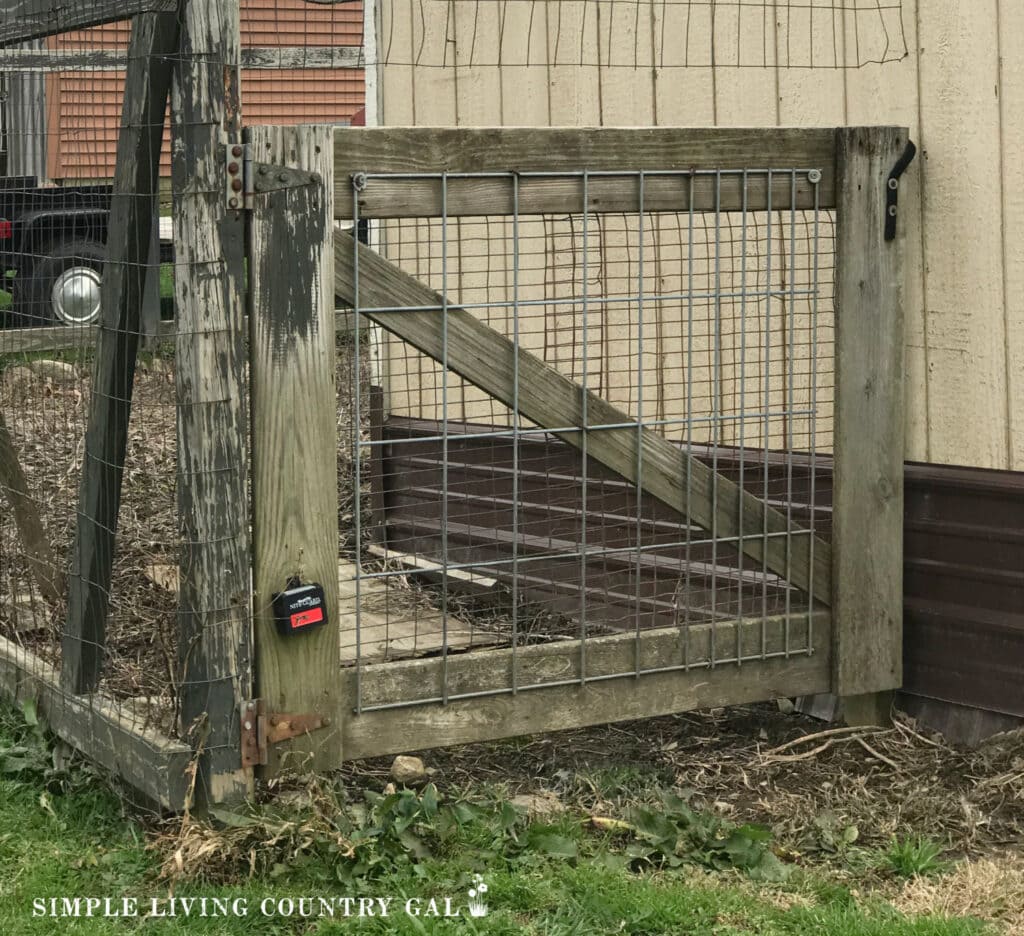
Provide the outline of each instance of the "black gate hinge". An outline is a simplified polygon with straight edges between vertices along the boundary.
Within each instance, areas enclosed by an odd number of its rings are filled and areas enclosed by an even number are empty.
[[[269,762],[269,745],[297,737],[318,729],[329,727],[331,723],[330,718],[316,713],[267,713],[263,699],[245,701],[241,705],[241,756],[243,768],[265,765]]]
[[[898,200],[899,180],[916,155],[917,149],[913,141],[908,141],[903,153],[893,168],[888,178],[886,197],[886,213],[884,239],[888,242],[894,240],[897,232]]]
[[[235,210],[253,210],[256,195],[320,183],[323,177],[318,173],[258,162],[252,160],[252,148],[250,143],[227,143],[225,147],[225,191],[226,207]]]

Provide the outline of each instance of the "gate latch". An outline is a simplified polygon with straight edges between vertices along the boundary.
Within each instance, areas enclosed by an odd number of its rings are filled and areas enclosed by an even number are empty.
[[[243,702],[241,706],[241,752],[243,768],[268,764],[268,749],[270,745],[306,734],[312,731],[330,726],[330,718],[316,713],[291,714],[287,713],[266,713],[264,700],[259,699]]]
[[[893,168],[888,178],[886,197],[886,213],[884,237],[887,242],[895,240],[897,227],[899,179],[913,160],[917,151],[916,146],[912,141],[908,141],[903,153]]]
[[[225,145],[225,191],[226,207],[235,210],[252,210],[255,206],[255,195],[316,184],[322,181],[320,174],[292,168],[257,162],[252,159],[252,145],[248,143],[230,143]]]

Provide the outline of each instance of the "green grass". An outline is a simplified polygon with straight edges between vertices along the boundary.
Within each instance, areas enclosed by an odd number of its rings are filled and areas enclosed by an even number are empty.
[[[61,933],[108,934],[131,932],[219,934],[460,933],[565,936],[613,933],[708,936],[978,936],[989,931],[976,921],[902,917],[882,902],[853,897],[850,891],[799,872],[767,894],[735,871],[712,873],[690,867],[669,871],[648,864],[644,873],[629,869],[623,836],[600,836],[569,814],[545,825],[527,824],[493,801],[453,809],[466,820],[439,830],[446,806],[411,795],[377,798],[354,834],[362,837],[368,877],[350,880],[351,866],[338,851],[314,842],[285,848],[267,843],[256,857],[256,876],[245,874],[247,860],[212,862],[216,881],[177,883],[174,895],[246,901],[247,917],[135,919],[33,919],[32,900],[54,896],[167,897],[168,885],[157,877],[161,858],[144,826],[122,814],[121,804],[98,777],[82,766],[56,769],[39,729],[5,708],[0,713],[0,932],[7,934]],[[261,900],[308,896],[394,896],[396,911],[386,918],[304,920],[262,916]],[[460,919],[407,916],[397,906],[406,898],[450,897],[463,909]],[[476,872],[486,880],[489,915],[478,920],[466,917],[466,894]],[[433,836],[429,856],[413,862],[404,851],[410,831],[420,835],[425,822]]]

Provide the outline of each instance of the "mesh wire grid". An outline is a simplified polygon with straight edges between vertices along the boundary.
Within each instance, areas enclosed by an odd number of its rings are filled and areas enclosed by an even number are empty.
[[[908,54],[900,0],[382,0],[379,9],[380,33],[379,58],[383,65],[461,69],[492,68],[717,68],[721,67],[848,68],[898,61]]]
[[[132,21],[124,20],[31,38],[0,48],[0,489],[0,631],[5,653],[21,668],[58,685],[68,637],[69,589],[76,583],[103,586],[105,641],[78,640],[100,655],[100,679],[95,694],[58,690],[47,704],[57,724],[63,711],[85,724],[98,712],[142,739],[153,752],[173,750],[171,739],[193,740],[179,710],[186,647],[180,646],[182,560],[199,536],[183,528],[179,507],[183,485],[200,482],[179,459],[178,431],[197,403],[179,379],[177,349],[209,340],[207,330],[182,326],[176,318],[175,289],[225,274],[221,262],[175,252],[172,234],[174,209],[193,174],[171,176],[172,110],[181,100],[172,100],[163,123],[125,119],[125,73],[137,65],[178,68],[181,54],[173,49],[149,57],[131,45]],[[349,122],[364,103],[362,52],[363,12],[360,4],[315,5],[296,0],[246,0],[241,5],[241,91],[247,123]],[[79,500],[84,464],[98,460],[86,450],[90,413],[99,400],[124,399],[122,390],[99,389],[96,350],[103,282],[112,275],[144,285],[138,325],[132,331],[139,343],[128,422],[115,426],[127,439],[110,588],[76,564],[75,531],[90,524]],[[153,206],[152,234],[144,263],[112,269],[105,254],[110,211],[117,203]],[[111,195],[119,142],[162,126],[163,144],[153,185]],[[193,612],[233,615],[234,604],[220,594],[197,596]],[[76,23],[90,5],[61,7]]]
[[[377,236],[388,259],[447,298],[439,305],[403,308],[436,312],[444,333],[450,309],[461,308],[622,412],[622,420],[604,424],[583,418],[560,425],[539,425],[400,339],[363,328],[351,338],[341,395],[360,404],[343,412],[341,437],[350,439],[343,477],[362,497],[349,499],[346,577],[352,614],[343,637],[343,660],[358,666],[389,660],[499,648],[574,641],[582,661],[590,638],[736,621],[759,621],[762,640],[716,647],[713,627],[699,632],[713,643],[704,666],[766,658],[764,630],[773,615],[785,618],[785,653],[812,653],[810,601],[781,574],[744,555],[739,538],[700,528],[646,492],[639,444],[636,485],[606,470],[587,448],[600,432],[655,433],[785,514],[792,528],[783,535],[762,530],[758,537],[784,536],[789,552],[813,550],[813,537],[829,537],[833,326],[832,297],[834,222],[831,211],[808,209],[437,218],[380,222]],[[745,191],[755,179],[792,180],[807,170],[750,170],[710,173],[718,187],[728,175]],[[386,707],[451,697],[442,671],[436,695],[385,702]],[[493,693],[519,692],[513,663],[510,678],[492,686]],[[403,306],[377,306],[359,312],[401,315]],[[620,173],[642,187],[658,173]],[[585,189],[590,173],[568,173]]]

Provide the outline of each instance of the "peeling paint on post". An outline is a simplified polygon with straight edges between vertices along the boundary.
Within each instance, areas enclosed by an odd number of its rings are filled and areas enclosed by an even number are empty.
[[[224,141],[240,143],[240,105],[237,79],[240,56],[238,1],[193,0],[183,5],[182,37],[173,96],[173,171],[176,260],[175,295],[177,320],[176,363],[179,459],[178,492],[183,541],[180,561],[179,656],[182,719],[194,748],[202,748],[197,795],[211,803],[244,798],[251,790],[252,775],[241,766],[239,705],[251,692],[250,546],[244,328],[244,222],[241,212],[227,210],[223,197]]]

